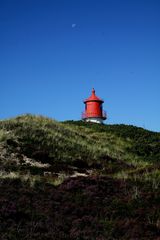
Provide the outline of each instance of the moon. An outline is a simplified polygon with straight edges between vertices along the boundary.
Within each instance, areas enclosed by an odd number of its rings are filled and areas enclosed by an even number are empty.
[[[71,26],[73,27],[71,28],[75,28],[76,26],[76,24],[74,22]]]

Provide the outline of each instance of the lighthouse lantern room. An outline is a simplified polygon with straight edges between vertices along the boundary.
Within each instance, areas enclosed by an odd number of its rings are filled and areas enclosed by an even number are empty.
[[[103,111],[103,106],[101,105],[105,102],[103,100],[96,96],[94,88],[93,87],[92,92],[91,96],[88,99],[84,100],[85,107],[85,111],[82,114],[82,118],[84,121],[98,123],[103,123],[103,121],[107,119],[106,113],[107,112]]]

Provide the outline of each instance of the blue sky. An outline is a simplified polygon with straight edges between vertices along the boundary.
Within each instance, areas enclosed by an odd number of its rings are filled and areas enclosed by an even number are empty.
[[[7,118],[26,113],[40,114],[54,118],[61,121],[70,119],[77,120],[81,118],[81,113],[84,109],[83,99],[89,97],[93,86],[98,96],[104,99],[104,108],[107,112],[109,117],[106,123],[113,124],[118,123],[131,124],[155,131],[160,131],[160,16],[160,0],[58,0],[0,0],[0,119]]]

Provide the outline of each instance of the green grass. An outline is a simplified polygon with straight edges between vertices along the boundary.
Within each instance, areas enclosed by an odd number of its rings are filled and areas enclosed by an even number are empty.
[[[58,122],[52,119],[46,117],[27,114],[3,121],[0,121],[0,146],[1,152],[0,159],[4,170],[11,171],[29,171],[34,174],[43,174],[43,171],[56,171],[58,165],[63,171],[69,167],[74,167],[92,169],[96,169],[97,173],[102,175],[115,174],[119,176],[124,175],[131,175],[132,172],[136,172],[140,169],[146,168],[153,165],[157,165],[160,159],[160,133],[156,133],[132,126],[122,125],[103,125],[81,122],[83,121],[74,121]]]

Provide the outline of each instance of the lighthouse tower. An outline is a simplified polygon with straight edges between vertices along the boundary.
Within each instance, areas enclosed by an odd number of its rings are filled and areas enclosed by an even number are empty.
[[[85,111],[82,114],[82,118],[84,121],[98,123],[103,123],[103,121],[107,119],[106,114],[103,110],[102,103],[103,105],[104,101],[95,95],[95,91],[93,87],[92,92],[91,96],[88,99],[84,100],[85,107]]]

